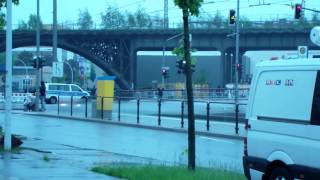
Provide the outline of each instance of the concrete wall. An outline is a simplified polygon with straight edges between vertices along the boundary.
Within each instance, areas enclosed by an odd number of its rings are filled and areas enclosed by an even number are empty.
[[[137,88],[144,88],[148,87],[148,88],[152,87],[152,81],[157,81],[160,85],[162,81],[161,77],[162,56],[143,55],[139,55],[137,58]],[[222,86],[223,78],[222,80],[223,75],[222,62],[220,56],[197,56],[197,62],[195,72],[193,75],[193,82],[204,74],[209,83],[210,87],[216,88],[218,85]],[[166,82],[171,83],[184,82],[185,80],[184,75],[177,73],[176,63],[177,57],[175,56],[166,56],[165,61],[165,66],[170,67],[169,73],[169,77]]]

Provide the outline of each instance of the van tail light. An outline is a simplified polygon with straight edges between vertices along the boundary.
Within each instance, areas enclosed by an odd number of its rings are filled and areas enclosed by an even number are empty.
[[[248,148],[247,150],[248,145],[247,142],[248,144],[247,139],[247,137],[245,137],[244,140],[244,155],[247,156],[248,156]]]

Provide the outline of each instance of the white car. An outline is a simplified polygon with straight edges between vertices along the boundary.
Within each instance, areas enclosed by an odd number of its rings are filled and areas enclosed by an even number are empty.
[[[51,104],[53,104],[57,103],[59,97],[59,100],[68,100],[72,97],[71,96],[76,100],[84,99],[88,97],[90,94],[86,91],[82,90],[78,85],[72,84],[53,83],[47,83],[45,84],[46,88],[46,101]]]
[[[246,115],[248,121],[246,125],[247,131],[247,137],[244,141],[244,153],[243,162],[245,175],[249,179],[279,179],[283,180],[300,179],[312,179],[316,180],[320,179],[320,79],[320,59],[301,59],[299,60],[283,60],[264,62],[258,64],[252,81]]]

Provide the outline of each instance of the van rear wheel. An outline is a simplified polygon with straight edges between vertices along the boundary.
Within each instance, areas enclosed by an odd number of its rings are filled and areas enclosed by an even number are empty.
[[[56,104],[57,103],[57,99],[54,97],[50,97],[49,101],[51,105],[52,104]]]
[[[273,169],[270,175],[269,180],[293,180],[293,178],[288,169],[283,167],[278,167],[274,169]]]

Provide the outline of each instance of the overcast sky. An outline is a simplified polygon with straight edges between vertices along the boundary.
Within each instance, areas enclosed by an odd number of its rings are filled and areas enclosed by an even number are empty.
[[[134,12],[139,7],[145,8],[146,12],[152,16],[159,15],[163,16],[163,0],[58,0],[58,21],[59,23],[68,21],[76,23],[78,15],[80,9],[88,8],[89,12],[92,16],[95,23],[100,24],[100,15],[109,5],[118,7],[120,11]],[[293,19],[294,15],[294,9],[284,4],[290,4],[301,3],[302,0],[240,0],[241,14],[250,18],[251,19],[258,20],[282,18]],[[214,15],[219,10],[223,16],[227,16],[229,9],[235,9],[237,0],[204,0],[204,4],[201,8],[201,16]],[[19,20],[27,21],[30,14],[36,14],[36,0],[20,0],[20,5],[14,7],[13,12],[13,20],[14,24],[18,24]],[[41,16],[42,19],[45,24],[52,24],[52,8],[53,0],[40,0]],[[169,18],[170,22],[178,22],[181,18],[181,12],[173,5],[173,0],[169,0]],[[320,11],[320,0],[305,0],[306,7],[311,8],[318,8]],[[261,6],[249,7],[260,3],[258,1],[272,4],[267,6]],[[306,12],[307,17],[311,16],[311,12]]]

